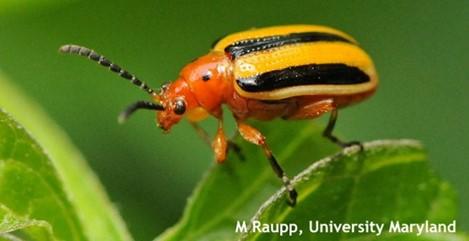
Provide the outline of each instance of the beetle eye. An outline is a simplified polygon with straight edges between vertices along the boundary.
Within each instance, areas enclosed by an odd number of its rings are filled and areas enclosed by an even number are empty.
[[[186,109],[186,105],[184,101],[185,100],[179,99],[175,101],[174,113],[180,115],[184,114],[184,113]]]
[[[209,71],[204,75],[202,76],[202,80],[205,81],[206,81],[210,80],[211,76],[212,75],[210,71]]]

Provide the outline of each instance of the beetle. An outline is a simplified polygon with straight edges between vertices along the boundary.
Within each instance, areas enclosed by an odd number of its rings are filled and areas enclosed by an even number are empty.
[[[119,121],[124,121],[138,109],[147,109],[156,111],[157,125],[166,132],[185,117],[212,148],[218,163],[224,163],[228,149],[239,151],[238,146],[226,138],[223,128],[222,105],[227,105],[235,118],[238,133],[247,141],[261,147],[273,170],[283,183],[288,192],[287,201],[293,207],[296,203],[297,193],[269,146],[264,135],[245,121],[250,118],[267,121],[276,118],[282,118],[287,120],[316,118],[327,112],[332,113],[322,136],[343,147],[361,143],[354,141],[346,143],[332,134],[338,115],[338,109],[360,102],[373,94],[377,88],[378,80],[374,64],[367,54],[352,37],[338,30],[326,26],[308,25],[285,25],[253,29],[228,35],[214,43],[209,53],[192,61],[182,69],[177,80],[162,86],[158,91],[152,88],[132,74],[113,63],[103,56],[88,48],[76,45],[65,45],[60,48],[60,52],[84,56],[108,68],[149,94],[152,101],[139,101],[131,105],[120,114]],[[218,120],[218,127],[214,139],[210,142],[209,135],[196,123],[212,115]]]

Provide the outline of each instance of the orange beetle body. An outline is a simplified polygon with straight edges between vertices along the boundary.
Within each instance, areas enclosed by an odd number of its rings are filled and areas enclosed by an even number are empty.
[[[217,118],[221,118],[221,112],[222,104],[227,104],[230,109],[237,120],[242,121],[248,118],[252,118],[262,120],[269,120],[279,117],[286,119],[301,119],[314,118],[322,114],[331,110],[330,108],[341,108],[364,99],[374,93],[375,88],[356,94],[344,95],[332,95],[334,94],[296,96],[275,101],[266,101],[248,98],[242,96],[235,91],[234,85],[234,77],[232,71],[233,67],[231,62],[225,54],[217,52],[212,52],[196,60],[182,69],[179,79],[165,86],[159,94],[154,96],[154,101],[164,104],[165,110],[157,113],[157,118],[158,124],[163,130],[168,130],[181,119],[181,116],[174,113],[173,106],[174,100],[179,98],[186,100],[186,115],[189,121],[196,122],[200,121],[211,115]],[[203,76],[208,72],[212,73],[210,80],[202,80]],[[332,106],[329,107],[327,101],[332,100]]]
[[[185,116],[193,125],[201,135],[213,148],[217,162],[222,163],[226,158],[227,151],[231,146],[235,151],[237,146],[226,138],[223,130],[222,109],[223,104],[227,105],[234,116],[239,132],[244,139],[262,148],[274,171],[284,184],[289,193],[288,200],[290,205],[295,205],[297,194],[288,177],[278,163],[268,145],[264,136],[256,129],[245,123],[246,119],[251,118],[262,120],[270,120],[274,118],[293,119],[310,119],[315,118],[327,112],[331,112],[331,117],[323,135],[338,145],[347,146],[359,142],[343,142],[332,134],[339,108],[361,101],[374,93],[378,84],[375,68],[369,56],[360,48],[355,40],[343,32],[323,26],[307,25],[287,25],[249,30],[229,35],[215,43],[210,53],[195,60],[183,68],[177,80],[163,86],[158,93],[129,73],[92,50],[76,45],[66,45],[60,48],[62,52],[78,54],[89,58],[109,68],[152,95],[152,102],[140,101],[130,106],[121,117],[126,118],[137,109],[151,109],[157,111],[157,125],[167,132]],[[212,142],[208,140],[208,135],[196,123],[210,116],[218,118],[218,129]]]

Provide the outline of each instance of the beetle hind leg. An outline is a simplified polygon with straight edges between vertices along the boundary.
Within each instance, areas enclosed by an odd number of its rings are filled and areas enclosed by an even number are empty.
[[[338,110],[334,108],[331,112],[329,120],[327,126],[323,132],[323,136],[327,138],[334,143],[342,147],[343,148],[351,146],[358,145],[360,149],[361,150],[365,149],[364,148],[361,142],[357,141],[352,141],[346,142],[342,140],[337,137],[332,133],[335,126],[338,115]]]
[[[265,155],[269,161],[270,164],[277,177],[280,178],[287,191],[288,191],[287,202],[292,207],[296,205],[296,200],[298,195],[297,192],[292,185],[290,180],[272,153],[271,149],[267,144],[263,135],[256,129],[244,123],[239,122],[237,123],[239,132],[243,138],[247,141],[259,146],[263,149]]]

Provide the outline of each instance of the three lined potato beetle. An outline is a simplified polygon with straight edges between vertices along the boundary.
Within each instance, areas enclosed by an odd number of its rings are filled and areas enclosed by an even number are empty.
[[[151,95],[152,101],[139,101],[129,106],[120,116],[121,121],[125,120],[138,109],[148,109],[157,111],[157,125],[167,132],[185,116],[207,143],[213,148],[217,162],[221,163],[225,160],[228,149],[239,150],[236,145],[226,138],[223,128],[222,105],[226,104],[233,114],[237,124],[237,130],[245,140],[261,147],[270,163],[275,173],[282,181],[289,193],[287,201],[290,205],[295,206],[297,193],[290,183],[289,179],[275,158],[264,137],[258,130],[245,123],[248,118],[267,120],[279,117],[287,120],[315,118],[327,112],[331,112],[329,122],[323,133],[326,138],[343,147],[360,142],[343,142],[332,134],[337,117],[338,109],[363,100],[373,94],[378,84],[377,76],[372,60],[358,45],[354,39],[342,32],[325,26],[303,25],[289,25],[261,28],[231,34],[216,42],[209,53],[184,66],[177,80],[163,86],[156,91],[130,73],[88,48],[75,45],[65,45],[60,48],[61,52],[84,56],[110,69]],[[214,140],[210,142],[208,134],[196,123],[211,115],[218,120],[218,127]]]

